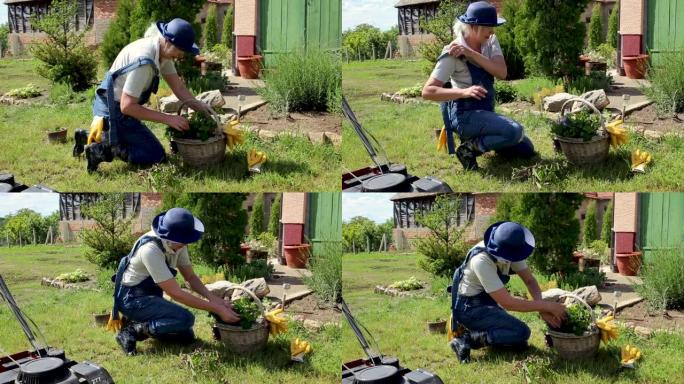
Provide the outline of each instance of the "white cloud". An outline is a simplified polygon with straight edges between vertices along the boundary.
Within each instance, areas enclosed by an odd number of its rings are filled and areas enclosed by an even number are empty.
[[[342,27],[343,31],[364,23],[372,25],[377,27],[384,31],[389,29],[397,24],[397,11],[394,7],[398,0],[342,0]]]
[[[0,196],[0,218],[16,212],[21,209],[27,208],[46,216],[54,212],[59,210],[59,193],[2,193]]]
[[[377,223],[382,223],[393,217],[393,203],[389,200],[395,193],[342,193],[342,210],[343,222],[357,216],[362,216],[370,219]]]

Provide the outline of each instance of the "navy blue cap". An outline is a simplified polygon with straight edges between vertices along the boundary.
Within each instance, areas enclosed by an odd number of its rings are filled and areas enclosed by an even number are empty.
[[[187,20],[176,18],[167,23],[159,21],[156,24],[162,36],[169,40],[175,46],[183,51],[197,55],[201,52],[195,41],[195,32],[193,27]]]
[[[486,26],[490,26],[492,27],[499,26],[505,23],[505,19],[497,16],[497,12],[495,6],[486,1],[480,1],[469,4],[465,14],[458,17],[457,19],[466,24]]]
[[[152,226],[156,235],[163,239],[178,243],[187,244],[193,243],[200,240],[204,232],[204,224],[189,211],[183,208],[173,208],[156,216],[153,221]]]
[[[488,253],[494,256],[513,262],[521,261],[529,257],[535,248],[535,240],[533,235],[529,229],[516,222],[502,221],[491,225],[485,232],[484,237],[484,242]]]

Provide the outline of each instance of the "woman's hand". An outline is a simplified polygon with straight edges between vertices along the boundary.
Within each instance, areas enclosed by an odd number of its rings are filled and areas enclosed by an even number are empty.
[[[189,130],[189,123],[187,119],[183,116],[171,115],[166,115],[166,125],[181,132]]]
[[[466,48],[465,46],[460,44],[455,41],[454,41],[447,46],[449,54],[454,57],[458,58],[464,56],[465,54]]]
[[[240,320],[240,316],[233,311],[227,304],[226,306],[224,301],[224,305],[218,307],[217,310],[216,314],[220,317],[223,322],[228,323],[234,323]]]
[[[557,329],[562,323],[562,322],[566,317],[566,308],[563,304],[552,302],[548,302],[545,307],[545,311],[541,313],[542,318],[548,323]]]
[[[474,98],[478,100],[482,99],[486,96],[487,92],[487,91],[484,87],[480,86],[471,86],[471,87],[464,89],[463,92],[465,98]]]
[[[192,99],[194,100],[190,100],[187,104],[189,107],[195,111],[200,111],[210,113],[211,109],[210,105],[196,99]]]

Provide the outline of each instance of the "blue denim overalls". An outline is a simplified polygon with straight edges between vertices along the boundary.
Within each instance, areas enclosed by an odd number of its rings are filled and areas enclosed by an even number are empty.
[[[165,155],[163,147],[159,141],[154,135],[143,123],[136,119],[125,115],[121,112],[120,103],[115,100],[114,91],[114,85],[117,77],[130,72],[144,65],[151,65],[155,73],[153,80],[149,88],[144,91],[138,100],[138,104],[143,105],[149,101],[151,94],[157,92],[159,83],[159,71],[154,61],[148,58],[141,58],[114,72],[107,72],[104,80],[98,88],[96,94],[92,109],[94,116],[101,116],[105,118],[105,126],[104,141],[114,148],[121,148],[127,152],[129,163],[144,165],[159,163],[165,159]]]
[[[500,154],[518,156],[530,156],[534,154],[534,148],[530,140],[524,135],[522,126],[510,118],[494,113],[495,98],[494,77],[488,71],[464,59],[470,73],[473,85],[478,85],[486,89],[487,93],[483,99],[479,100],[471,98],[452,100],[440,103],[440,107],[447,134],[447,148],[449,154],[454,154],[456,150],[453,134],[455,130],[461,140],[480,138],[480,144],[488,150],[493,150]],[[447,56],[443,54],[440,59]]]
[[[163,244],[159,238],[145,235],[138,239],[130,253],[121,259],[116,274],[113,278],[115,284],[114,295],[114,305],[112,311],[112,319],[117,320],[119,311],[129,319],[135,322],[149,322],[152,335],[158,337],[167,334],[174,334],[192,332],[192,327],[194,323],[194,315],[186,309],[168,301],[163,298],[163,291],[154,281],[151,275],[135,286],[126,286],[122,284],[123,275],[139,248],[152,240],[160,250],[164,252]],[[175,278],[177,271],[169,266],[169,270]]]
[[[488,341],[490,345],[509,346],[525,345],[530,335],[530,331],[526,324],[503,310],[493,298],[484,291],[474,296],[463,296],[458,294],[458,289],[466,267],[471,258],[483,252],[487,252],[485,247],[475,246],[468,253],[463,263],[454,271],[452,285],[446,289],[452,295],[452,331],[456,332],[459,324],[470,330],[487,332]],[[510,279],[510,275],[501,274],[497,268],[497,275],[505,286]],[[493,257],[487,253],[490,258]]]

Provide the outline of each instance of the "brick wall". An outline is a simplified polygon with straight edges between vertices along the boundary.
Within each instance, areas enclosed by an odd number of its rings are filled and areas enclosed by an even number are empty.
[[[306,193],[297,193],[292,192],[288,193],[284,193],[282,201],[282,215],[281,222],[284,224],[304,224],[306,217]]]
[[[257,6],[258,5],[256,0],[239,0],[235,6],[235,17],[234,34],[240,36],[255,36],[257,31],[257,26],[258,22],[257,15],[258,15]]]
[[[620,21],[620,25],[619,29],[621,35],[643,35],[643,25],[646,15],[645,11],[644,0],[621,0]]]
[[[398,36],[398,41],[397,41],[399,53],[402,57],[406,58],[415,57],[419,55],[418,48],[421,44],[431,42],[436,38],[431,34],[417,34],[415,35],[402,35]]]

